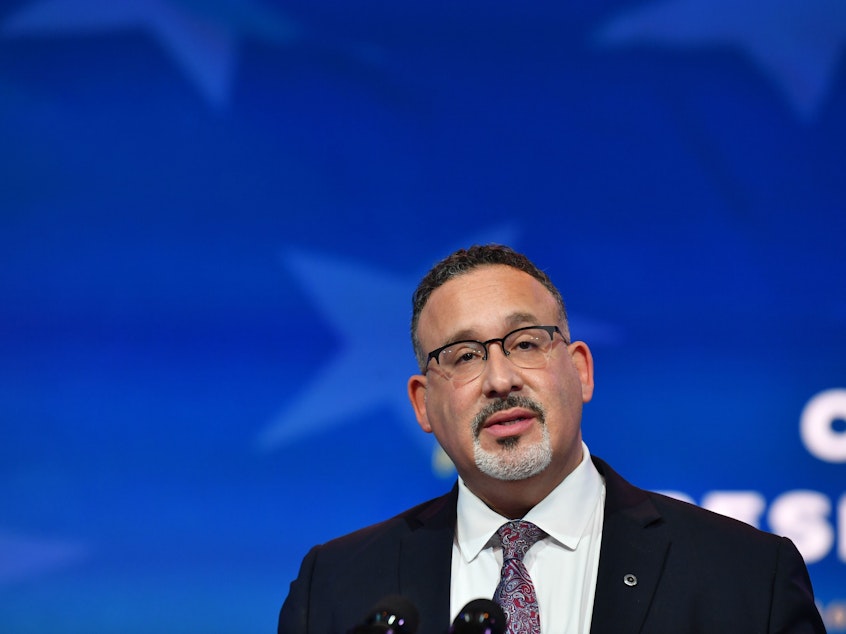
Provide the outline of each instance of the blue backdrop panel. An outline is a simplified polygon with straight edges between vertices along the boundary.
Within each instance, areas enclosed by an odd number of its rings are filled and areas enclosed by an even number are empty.
[[[846,632],[846,170],[846,5],[836,0],[679,0],[535,3],[530,11],[509,2],[332,3],[267,0],[13,0],[0,10],[0,630],[14,633],[273,632],[278,610],[307,547],[435,496],[451,486],[455,474],[414,422],[404,384],[415,368],[408,336],[411,291],[429,266],[455,248],[477,242],[504,241],[531,255],[559,284],[570,307],[573,334],[592,345],[598,386],[583,420],[587,444],[636,484],[678,495],[794,539],[805,556],[830,632]]]

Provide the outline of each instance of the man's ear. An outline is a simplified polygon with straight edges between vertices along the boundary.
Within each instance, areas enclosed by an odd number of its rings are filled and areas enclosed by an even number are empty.
[[[594,387],[594,370],[592,354],[587,344],[581,341],[576,341],[569,345],[571,357],[578,373],[579,379],[581,384],[582,398],[583,403],[589,402],[592,398]]]
[[[427,377],[421,374],[410,376],[408,383],[408,395],[415,413],[417,421],[421,428],[428,433],[432,433],[432,428],[428,420],[426,403],[427,387]]]

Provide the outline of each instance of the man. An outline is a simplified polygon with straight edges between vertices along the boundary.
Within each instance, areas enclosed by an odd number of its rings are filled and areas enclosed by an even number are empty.
[[[329,634],[350,630],[383,596],[402,595],[420,610],[420,634],[443,634],[456,614],[472,599],[494,597],[508,615],[509,631],[561,634],[687,633],[726,634],[826,632],[815,606],[806,567],[794,545],[787,539],[764,533],[744,524],[630,485],[604,462],[591,456],[581,434],[582,405],[591,399],[594,385],[592,353],[584,342],[571,342],[564,302],[549,278],[525,257],[506,247],[492,245],[460,250],[436,265],[422,280],[413,297],[412,338],[421,373],[410,378],[407,390],[419,424],[426,433],[433,433],[454,464],[460,478],[451,492],[383,522],[313,548],[306,556],[279,615],[279,634]],[[512,540],[524,543],[520,555],[510,551]],[[509,593],[519,580],[521,596]]]

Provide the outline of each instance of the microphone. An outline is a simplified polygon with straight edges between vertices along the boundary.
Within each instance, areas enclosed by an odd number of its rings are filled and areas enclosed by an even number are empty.
[[[506,634],[506,615],[500,606],[491,600],[481,598],[470,601],[458,614],[449,630],[449,634]]]
[[[419,624],[419,613],[415,606],[407,599],[399,595],[390,595],[382,598],[369,612],[362,623],[350,630],[347,634],[415,634]]]

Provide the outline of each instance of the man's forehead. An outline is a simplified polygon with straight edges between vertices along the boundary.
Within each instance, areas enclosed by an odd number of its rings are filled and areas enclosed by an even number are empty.
[[[432,291],[429,304],[433,298],[440,296],[456,296],[494,293],[499,289],[522,289],[528,293],[541,293],[546,294],[550,291],[538,280],[528,273],[510,266],[501,264],[489,264],[480,266],[449,279]]]
[[[498,338],[515,329],[531,325],[547,325],[547,321],[531,312],[519,311],[504,316],[498,324],[494,324],[497,332],[493,335],[485,331],[489,328],[477,325],[463,326],[455,323],[455,329],[444,335],[445,343],[452,341],[467,340],[486,340],[492,336]]]
[[[480,268],[450,280],[434,291],[421,312],[417,335],[428,344],[442,345],[462,339],[474,339],[483,340],[500,337],[511,330],[524,326],[558,324],[560,312],[557,303],[551,292],[535,278],[520,270],[500,265]]]

